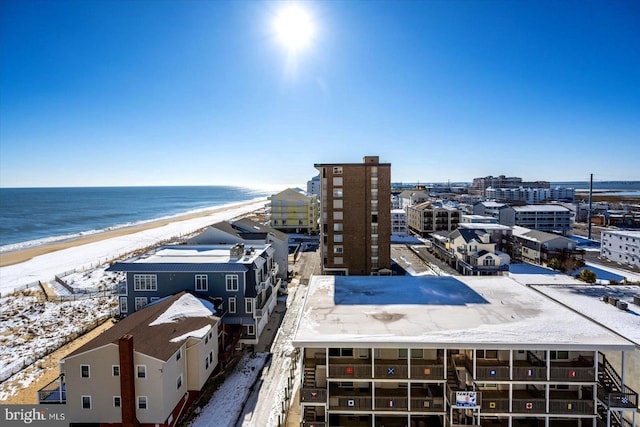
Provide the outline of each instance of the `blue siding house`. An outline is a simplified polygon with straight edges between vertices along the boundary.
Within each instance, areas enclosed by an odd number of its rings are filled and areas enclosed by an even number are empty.
[[[270,244],[247,246],[241,243],[233,245],[173,245],[160,247],[141,256],[126,261],[114,263],[107,271],[126,272],[126,284],[119,298],[119,308],[121,316],[133,313],[152,301],[187,290],[200,294],[221,299],[224,310],[223,324],[242,326],[241,344],[256,344],[274,309],[277,302],[277,296],[281,281],[277,276],[278,264],[274,262],[274,250]]]

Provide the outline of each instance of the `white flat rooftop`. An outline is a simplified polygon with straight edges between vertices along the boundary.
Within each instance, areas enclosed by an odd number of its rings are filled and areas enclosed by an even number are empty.
[[[302,315],[293,340],[295,347],[334,347],[346,345],[353,347],[383,347],[460,348],[532,349],[583,349],[634,350],[634,344],[533,290],[526,287],[507,277],[446,277],[412,276],[392,277],[370,276],[313,276],[309,285]]]
[[[266,246],[264,245],[257,245],[251,246],[256,250],[247,255],[243,250],[242,256],[231,259],[230,252],[233,245],[217,245],[213,246],[205,245],[178,245],[159,248],[156,252],[146,257],[135,260],[136,263],[227,263],[231,262],[244,263],[251,262],[263,252]],[[251,250],[248,245],[244,250]]]
[[[588,285],[584,284],[569,286],[535,286],[536,290],[588,317],[632,341],[640,347],[640,306],[633,304],[633,296],[640,296],[640,286],[618,286]],[[606,294],[628,303],[628,310],[621,310],[612,305],[601,300]]]

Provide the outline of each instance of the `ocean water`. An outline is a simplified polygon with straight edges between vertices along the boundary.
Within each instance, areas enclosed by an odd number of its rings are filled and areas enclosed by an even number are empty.
[[[272,190],[225,186],[178,186],[166,187],[26,188],[0,188],[0,252],[4,252],[136,224],[224,205],[266,197],[274,193]]]
[[[628,192],[632,194],[636,194],[640,193],[640,181],[598,181],[594,180],[593,185],[593,189],[601,193],[602,191],[623,192]],[[568,181],[564,182],[550,182],[551,187],[557,187],[555,186],[573,188],[577,190],[588,190],[590,186],[590,181]]]

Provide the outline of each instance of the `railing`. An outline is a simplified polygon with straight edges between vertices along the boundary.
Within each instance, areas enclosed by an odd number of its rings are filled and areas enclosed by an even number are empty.
[[[499,412],[501,413],[505,413],[509,412],[509,398],[485,398],[482,403],[482,412],[495,413]]]
[[[351,364],[331,364],[330,362],[328,376],[330,378],[343,378],[348,379],[357,378],[366,379],[371,378],[372,373],[371,364],[359,364],[355,363]]]
[[[594,409],[594,405],[592,400],[561,400],[555,399],[549,401],[549,413],[556,414],[576,414],[591,415],[595,414]]]
[[[595,381],[595,369],[592,367],[551,367],[550,372],[550,380],[555,381],[580,382],[591,382]]]
[[[329,400],[329,410],[372,410],[372,397],[366,397],[352,396],[346,397],[332,396]]]
[[[618,392],[610,393],[608,396],[608,404],[609,408],[628,408],[633,409],[638,407],[638,394],[632,390],[626,393]]]
[[[382,411],[399,411],[408,410],[408,397],[375,397],[375,410]]]
[[[306,388],[302,387],[300,391],[300,401],[306,403],[317,403],[319,404],[326,403],[327,399],[327,393],[326,389],[318,388]]]
[[[412,397],[410,401],[411,406],[410,409],[413,412],[439,412],[444,411],[444,397],[432,397],[418,398]]]
[[[476,366],[476,379],[480,380],[484,379],[485,380],[509,380],[509,366]]]
[[[375,363],[374,366],[374,378],[388,378],[408,379],[408,367],[405,365],[382,363],[381,364]]]
[[[518,380],[546,380],[546,367],[537,367],[533,366],[527,367],[522,367],[518,366],[513,368],[513,379],[517,381]]]
[[[512,412],[517,413],[546,413],[546,403],[545,399],[526,398],[524,399],[512,399]]]
[[[412,379],[436,379],[440,380],[444,379],[444,366],[440,364],[436,365],[431,364],[427,365],[419,365],[412,363],[410,371]]]
[[[64,382],[64,377],[60,376],[38,391],[38,400],[39,404],[66,404],[66,385]]]

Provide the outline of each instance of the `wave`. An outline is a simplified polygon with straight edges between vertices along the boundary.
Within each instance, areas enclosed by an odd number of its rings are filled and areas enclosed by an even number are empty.
[[[179,218],[190,215],[205,213],[208,211],[234,207],[242,204],[263,201],[266,197],[256,197],[256,198],[217,205],[201,208],[194,209],[165,216],[132,222],[124,223],[100,229],[87,230],[68,234],[53,236],[0,246],[0,254],[38,247],[41,246],[65,242],[92,235],[139,226],[155,222]]]

